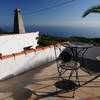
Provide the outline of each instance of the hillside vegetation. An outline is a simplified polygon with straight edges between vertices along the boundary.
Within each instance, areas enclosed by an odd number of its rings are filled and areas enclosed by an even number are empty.
[[[92,38],[78,37],[72,37],[68,38],[56,36],[49,35],[43,34],[44,35],[40,35],[39,40],[38,42],[40,46],[46,46],[54,44],[63,42],[67,41],[71,41],[80,42],[91,43],[95,45],[100,45],[100,38]]]

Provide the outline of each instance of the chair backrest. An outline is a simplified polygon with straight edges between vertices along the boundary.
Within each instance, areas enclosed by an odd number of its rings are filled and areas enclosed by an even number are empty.
[[[60,55],[60,57],[63,62],[67,62],[71,60],[72,58],[72,57],[71,53],[67,51],[63,51]]]

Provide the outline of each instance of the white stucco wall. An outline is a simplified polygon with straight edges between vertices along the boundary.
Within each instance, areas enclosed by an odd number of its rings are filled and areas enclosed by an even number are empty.
[[[35,49],[37,45],[37,41],[36,37],[38,37],[39,32],[34,32],[30,33],[20,34],[16,34],[10,35],[0,36],[0,52],[2,55],[6,55],[19,52],[23,51],[23,48],[28,46],[32,46],[33,49]]]
[[[52,48],[48,48],[38,51],[30,53],[17,56],[16,56],[9,58],[1,60],[0,61],[0,80],[3,80],[8,78],[11,77],[18,75],[20,73],[24,72],[33,68],[38,67],[41,65],[47,64],[47,63],[55,60],[56,59],[55,55],[55,51],[53,46]],[[56,49],[57,55],[58,56],[59,56],[60,52],[58,48]],[[63,52],[64,48],[64,47],[60,46],[60,47]]]

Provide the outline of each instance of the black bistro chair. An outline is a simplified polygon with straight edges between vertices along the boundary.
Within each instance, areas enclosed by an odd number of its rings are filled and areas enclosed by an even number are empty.
[[[59,57],[58,56],[57,64],[57,68],[59,75],[58,79],[59,78],[64,79],[68,78],[66,79],[70,80],[74,72],[76,73],[75,78],[76,76],[75,83],[76,81],[78,85],[80,85],[79,80],[78,74],[78,70],[80,66],[80,63],[77,62],[73,60],[73,55],[70,50],[67,49],[62,52],[61,53]],[[66,76],[68,76],[69,77],[64,77],[63,74],[68,71],[69,71],[70,71],[70,74]]]
[[[58,80],[55,84],[56,87],[62,89],[66,91],[70,91],[69,90],[73,91],[73,96],[71,97],[74,97],[75,91],[75,90],[79,85],[80,87],[80,84],[78,74],[78,70],[80,66],[80,64],[72,59],[74,58],[73,55],[73,54],[70,49],[66,49],[62,51],[59,56],[56,60],[58,73],[59,75],[58,76]],[[65,76],[67,75],[63,75],[68,71],[70,71],[69,74],[70,75]]]

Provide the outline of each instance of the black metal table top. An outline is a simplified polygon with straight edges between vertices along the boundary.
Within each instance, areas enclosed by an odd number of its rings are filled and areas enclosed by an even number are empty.
[[[80,48],[89,48],[93,47],[93,44],[80,42],[70,42],[68,43],[63,45],[66,47],[72,47],[75,48],[73,47],[77,48],[75,47]]]

